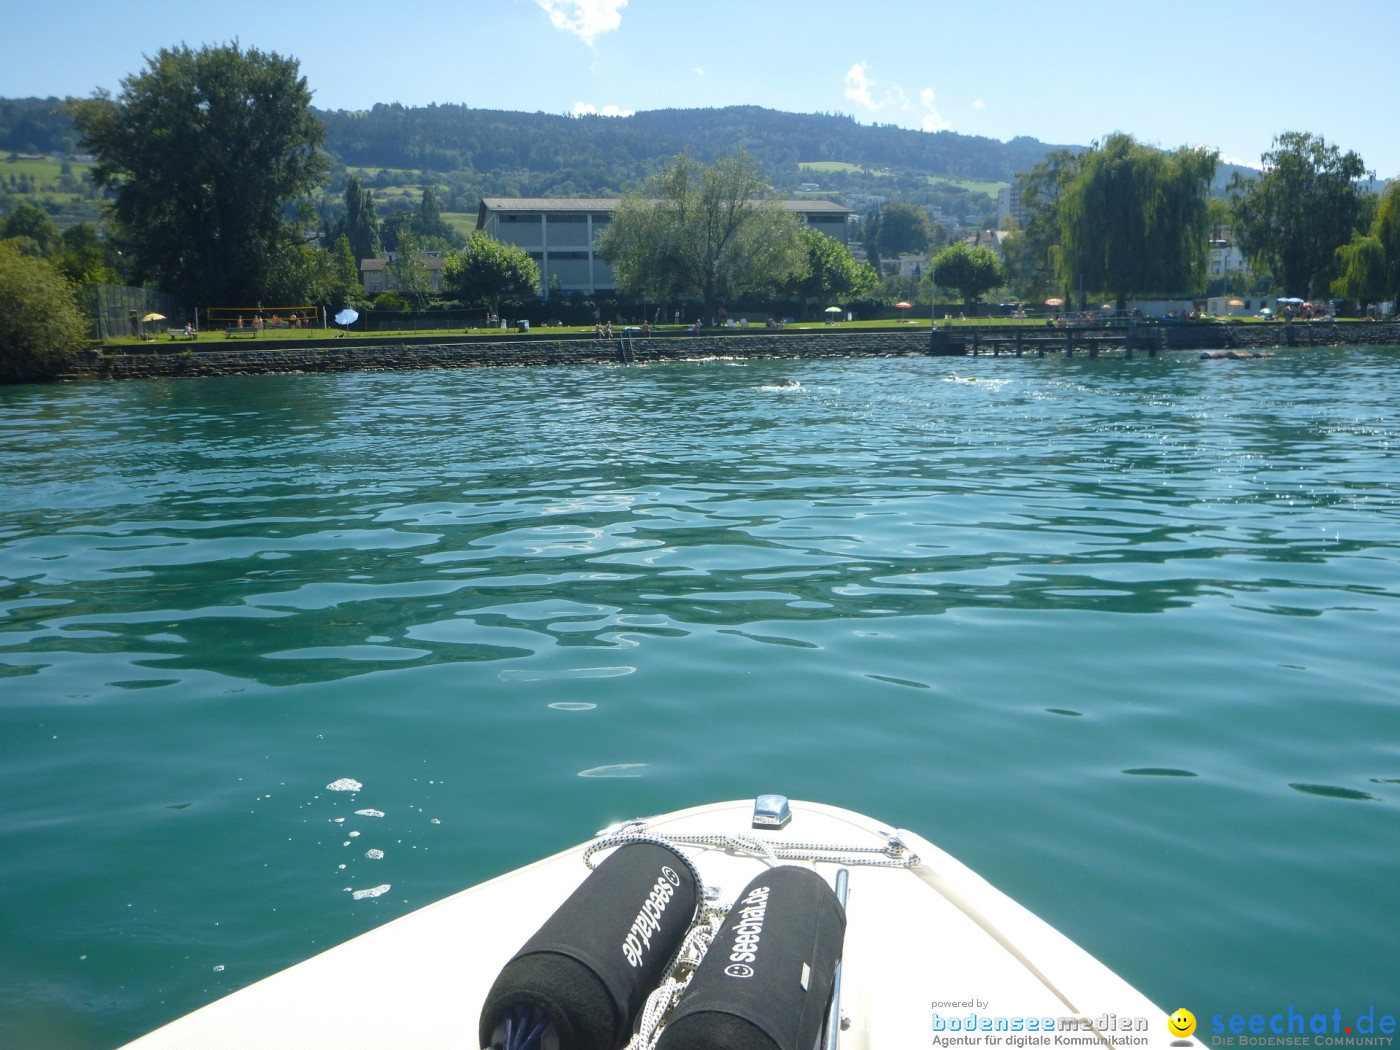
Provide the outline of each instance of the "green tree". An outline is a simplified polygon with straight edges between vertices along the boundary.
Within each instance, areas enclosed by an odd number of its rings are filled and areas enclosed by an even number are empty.
[[[508,292],[533,295],[539,293],[540,271],[538,265],[525,249],[496,240],[481,231],[472,231],[465,247],[450,254],[445,261],[443,273],[444,286],[472,305],[491,305],[498,313],[502,296]]]
[[[802,225],[799,230],[799,237],[804,255],[804,267],[798,274],[790,290],[802,299],[804,314],[809,300],[825,303],[840,299],[858,298],[871,292],[879,282],[879,275],[871,265],[855,261],[846,245],[810,226]]]
[[[1114,294],[1121,310],[1130,294],[1148,292],[1177,292],[1202,288],[1206,273],[1209,187],[1218,163],[1218,154],[1204,149],[1181,149],[1167,153],[1137,143],[1131,136],[1116,134],[1077,157],[1066,173],[1055,208],[1059,226],[1061,275],[1071,287]]]
[[[398,253],[400,237],[405,232],[412,233],[416,226],[416,214],[406,207],[401,207],[386,214],[380,224],[380,236],[382,249],[385,254]]]
[[[440,200],[434,186],[424,186],[423,194],[414,224],[414,229],[418,236],[423,247],[435,250],[443,250],[461,246],[463,239],[442,217]]]
[[[79,223],[63,231],[59,244],[50,258],[51,263],[69,280],[75,284],[96,283],[121,283],[112,263],[108,247],[102,242],[93,226],[86,223]]]
[[[36,255],[47,259],[59,245],[61,236],[58,228],[43,209],[27,201],[21,201],[0,224],[0,239],[28,239],[27,253]]]
[[[409,303],[397,290],[388,290],[378,295],[373,301],[372,309],[384,312],[407,312],[411,309]]]
[[[713,318],[716,303],[729,298],[776,290],[791,283],[792,275],[801,271],[803,261],[796,217],[765,197],[768,187],[759,165],[742,152],[705,167],[682,153],[648,183],[645,192],[625,195],[599,244],[600,255],[612,266],[620,292],[663,302],[677,295],[696,295],[702,299],[705,315]]]
[[[1388,282],[1386,250],[1378,236],[1357,234],[1350,243],[1337,249],[1340,274],[1331,284],[1332,291],[1343,298],[1358,300],[1363,306],[1384,299],[1393,286]]]
[[[865,240],[866,250],[881,260],[896,260],[900,254],[924,252],[935,237],[933,225],[924,209],[910,203],[896,202],[887,205],[880,210],[868,225]]]
[[[360,272],[347,236],[343,233],[336,238],[331,250],[332,283],[329,305],[335,312],[348,305],[361,294]]]
[[[986,292],[1005,284],[1006,274],[995,252],[986,246],[975,247],[959,241],[942,250],[932,261],[930,270],[933,282],[936,286],[958,290],[965,304],[977,303]]]
[[[1063,269],[1058,208],[1064,184],[1077,169],[1077,155],[1069,150],[1052,150],[1029,171],[1017,176],[1018,191],[1024,210],[1025,222],[1002,243],[1008,280],[1023,299],[1041,300],[1057,289]]]
[[[381,258],[382,250],[378,221],[372,191],[362,186],[358,174],[351,174],[344,197],[346,210],[340,231],[347,237],[357,268],[361,260]]]
[[[421,309],[432,292],[431,275],[425,263],[417,235],[410,228],[402,228],[399,235],[396,253],[388,268],[398,285],[398,289],[415,308]]]
[[[1377,205],[1371,231],[1381,242],[1386,254],[1386,273],[1384,281],[1386,288],[1386,298],[1400,301],[1400,181],[1391,181]]]
[[[1237,232],[1243,249],[1253,265],[1265,267],[1281,285],[1280,292],[1307,297],[1324,295],[1338,272],[1337,249],[1349,242],[1365,216],[1359,185],[1366,172],[1362,159],[1354,152],[1343,153],[1320,136],[1288,131],[1274,138],[1272,150],[1262,155],[1263,173],[1255,179],[1236,172],[1229,188]]]
[[[26,382],[51,378],[75,352],[85,345],[89,326],[76,305],[72,285],[48,262],[23,253],[12,243],[0,242],[0,383]]]
[[[1400,297],[1400,182],[1392,182],[1380,199],[1368,234],[1356,234],[1350,242],[1337,250],[1339,277],[1331,284],[1332,292],[1344,298],[1359,300],[1363,305]]]
[[[295,60],[233,44],[219,47],[161,49],[142,72],[126,77],[115,100],[106,92],[69,104],[73,120],[86,148],[98,158],[92,172],[96,185],[116,191],[109,222],[115,238],[133,256],[136,279],[172,290],[188,304],[246,305],[261,300],[269,274],[282,254],[298,251],[304,239],[301,223],[288,217],[288,206],[320,184],[328,163],[318,149],[324,139],[324,127],[310,110],[311,94]]]

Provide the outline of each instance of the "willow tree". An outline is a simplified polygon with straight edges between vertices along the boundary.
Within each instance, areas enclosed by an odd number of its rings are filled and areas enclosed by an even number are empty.
[[[1355,234],[1350,242],[1337,250],[1337,261],[1340,274],[1331,284],[1332,292],[1345,298],[1360,300],[1363,305],[1388,299],[1400,298],[1400,182],[1392,182],[1380,199],[1368,234]]]
[[[619,291],[661,302],[678,295],[695,295],[703,301],[705,315],[712,318],[716,303],[736,297],[771,292],[789,284],[805,268],[797,218],[768,196],[769,185],[759,165],[742,152],[706,166],[680,154],[639,192],[624,196],[600,242],[599,253],[612,266]]]
[[[1121,310],[1130,295],[1148,292],[1175,293],[1200,289],[1207,271],[1208,195],[1218,162],[1217,154],[1202,148],[1164,152],[1138,143],[1129,135],[1115,134],[1076,157],[1066,174],[1056,206],[1061,243],[1061,273],[1070,286],[1113,294]]]

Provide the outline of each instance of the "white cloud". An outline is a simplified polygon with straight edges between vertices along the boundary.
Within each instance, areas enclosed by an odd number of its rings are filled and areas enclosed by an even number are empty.
[[[981,99],[976,99],[973,104],[973,109],[977,111],[981,111],[985,109],[985,102]]]
[[[635,110],[625,110],[615,105],[605,105],[601,110],[588,103],[580,101],[575,103],[571,110],[570,115],[576,117],[588,115],[597,115],[607,117],[625,117],[634,115]]]
[[[629,0],[535,0],[536,4],[545,11],[554,27],[574,35],[591,47],[598,35],[619,29],[621,22],[621,9],[627,6]]]
[[[950,129],[952,125],[941,116],[935,107],[935,94],[931,88],[924,88],[920,93],[920,101],[924,109],[921,126],[924,131],[933,132]]]
[[[697,76],[704,76],[704,69],[700,67],[695,67],[694,71]]]
[[[874,111],[880,107],[873,99],[869,90],[877,83],[870,80],[867,75],[867,62],[860,62],[852,66],[845,76],[845,97],[863,107]]]
[[[913,107],[902,87],[898,85],[888,85],[877,93],[874,89],[878,86],[878,82],[869,78],[867,62],[859,62],[852,66],[845,76],[845,97],[872,113],[890,110],[909,112]]]

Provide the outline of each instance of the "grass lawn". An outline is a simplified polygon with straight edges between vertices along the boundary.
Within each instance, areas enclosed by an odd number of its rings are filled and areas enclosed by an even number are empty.
[[[455,231],[465,236],[476,230],[478,212],[449,212],[443,211],[440,217]]]
[[[924,177],[930,185],[949,185],[964,189],[975,194],[984,195],[996,200],[1000,190],[1011,185],[1005,182],[971,180],[932,175],[928,175]]]
[[[956,178],[937,175],[926,174],[922,177],[931,185],[949,185],[995,199],[1001,189],[1010,183]],[[827,161],[799,162],[799,169],[819,173],[848,172],[861,173],[877,177],[893,177],[896,173],[886,168],[878,169],[846,162]]]
[[[147,327],[152,337],[145,341],[135,337],[121,337],[108,340],[107,346],[145,346],[162,350],[254,348],[262,343],[336,340],[343,337],[337,328],[287,329],[269,330],[259,337],[227,338],[222,327],[203,330],[197,340],[171,339],[166,328],[158,323]],[[401,338],[479,336],[501,341],[563,335],[594,334],[593,325],[556,327],[534,327],[528,335],[513,328],[445,328],[438,331],[415,329],[375,331],[347,331],[343,338],[348,343],[372,343]],[[788,323],[786,331],[902,331],[930,327],[930,317],[910,311],[907,320],[886,319],[828,323],[818,319]],[[1047,328],[1044,315],[1024,318],[988,316],[970,318],[938,317],[939,328],[1008,327]],[[1203,322],[1219,321],[1255,325],[1280,323],[1256,317],[1205,318]],[[661,335],[673,335],[686,331],[688,326],[663,325],[652,330]],[[760,322],[745,329],[729,329],[750,334],[763,334],[769,331]],[[703,330],[705,335],[717,335],[717,329],[710,327]],[[1364,323],[1359,319],[1346,318],[1338,323]],[[620,325],[614,329],[614,339],[624,333]]]
[[[816,162],[800,162],[798,166],[800,170],[808,170],[821,173],[842,172],[864,173],[874,176],[892,177],[893,173],[887,169],[874,169],[867,166],[859,165],[846,162],[828,161],[818,161]]]

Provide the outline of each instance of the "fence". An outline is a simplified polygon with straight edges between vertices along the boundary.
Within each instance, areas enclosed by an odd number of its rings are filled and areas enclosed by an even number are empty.
[[[146,289],[107,284],[87,284],[80,287],[79,304],[91,322],[90,337],[100,340],[138,336],[143,330],[140,318],[151,313],[161,314],[172,325],[182,320],[179,300],[171,294]]]

